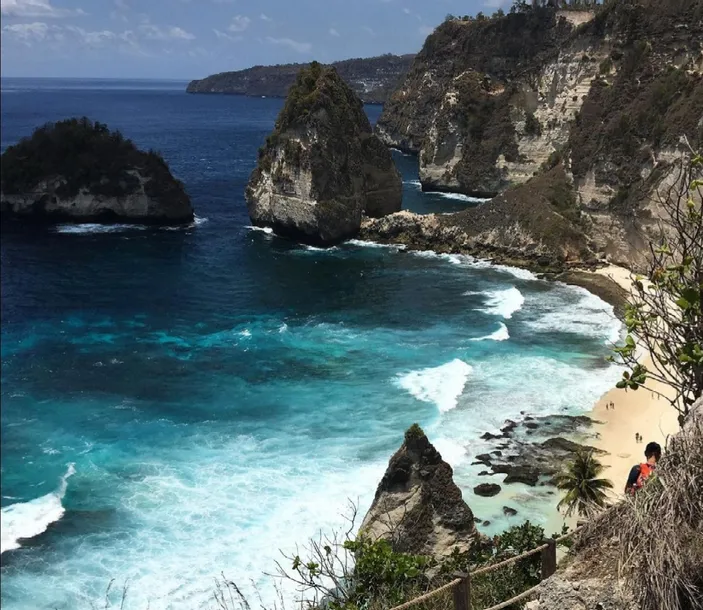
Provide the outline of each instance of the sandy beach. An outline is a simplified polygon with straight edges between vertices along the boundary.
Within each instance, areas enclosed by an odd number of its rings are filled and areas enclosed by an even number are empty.
[[[677,414],[673,407],[662,397],[651,391],[640,388],[636,391],[613,388],[601,397],[589,415],[598,422],[594,430],[598,435],[591,444],[608,453],[599,458],[606,467],[605,477],[610,479],[614,484],[613,494],[617,496],[623,493],[627,476],[631,467],[644,461],[644,448],[648,442],[655,441],[665,446],[667,436],[678,431]],[[594,272],[607,276],[624,288],[629,291],[633,277],[628,269],[610,265]],[[667,387],[655,382],[648,382],[650,387],[666,396],[671,393]],[[651,357],[646,353],[642,358],[643,364],[650,367]],[[635,439],[636,432],[643,436],[643,442],[637,443]],[[606,408],[612,401],[614,408]]]

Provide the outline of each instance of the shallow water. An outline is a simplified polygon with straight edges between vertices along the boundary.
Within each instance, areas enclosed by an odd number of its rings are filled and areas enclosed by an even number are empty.
[[[495,266],[461,256],[415,253],[353,242],[328,250],[297,246],[249,226],[242,194],[258,148],[275,119],[281,100],[187,95],[173,84],[110,87],[13,84],[3,80],[2,139],[3,148],[45,121],[83,113],[121,130],[141,146],[159,148],[192,197],[199,220],[191,227],[179,230],[86,226],[25,233],[5,232],[2,242],[2,605],[11,610],[46,608],[79,609],[101,598],[110,579],[131,583],[127,609],[204,608],[210,604],[214,578],[223,572],[250,590],[252,580],[270,600],[273,560],[320,530],[340,526],[349,498],[364,511],[405,428],[417,420],[455,470],[456,479],[477,516],[492,521],[489,534],[528,517],[546,524],[545,509],[556,501],[542,489],[511,486],[509,492],[520,513],[512,519],[501,514],[506,498],[478,498],[470,490],[481,480],[471,458],[487,449],[478,436],[525,412],[534,415],[583,413],[618,376],[603,360],[620,327],[608,305],[581,289],[540,281],[528,272]],[[405,206],[416,211],[450,211],[476,203],[419,192],[415,159],[395,153],[405,179]]]

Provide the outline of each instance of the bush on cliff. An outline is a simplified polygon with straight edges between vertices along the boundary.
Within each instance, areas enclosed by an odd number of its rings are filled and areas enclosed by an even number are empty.
[[[673,395],[664,396],[679,413],[679,421],[682,426],[689,413],[690,406],[703,395],[703,156],[691,150],[688,157],[676,162],[667,187],[664,183],[659,193],[659,202],[662,213],[660,238],[650,242],[650,264],[646,278],[637,278],[628,300],[625,318],[628,334],[623,345],[616,348],[616,353],[628,367],[617,387],[635,391],[641,387],[647,389],[651,381],[659,382],[673,389]],[[652,365],[648,367],[640,363],[638,356],[638,345],[651,354]]]
[[[62,178],[64,183],[55,191],[62,197],[74,197],[83,187],[93,194],[111,197],[119,197],[135,192],[139,187],[139,179],[130,171],[137,170],[151,178],[147,184],[155,192],[147,194],[154,195],[158,192],[159,183],[169,183],[173,179],[163,158],[154,151],[142,152],[118,131],[110,131],[106,124],[83,117],[47,124],[36,129],[31,136],[6,149],[1,158],[1,187],[4,194],[30,193],[41,181]]]

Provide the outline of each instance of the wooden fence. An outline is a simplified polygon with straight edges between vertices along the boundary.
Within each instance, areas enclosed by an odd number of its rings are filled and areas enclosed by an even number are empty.
[[[557,561],[556,551],[557,545],[578,531],[576,530],[556,539],[551,539],[542,545],[524,553],[501,562],[480,568],[470,573],[455,573],[452,581],[440,587],[391,609],[392,610],[405,610],[436,596],[449,589],[453,589],[453,604],[454,610],[471,610],[471,578],[494,571],[541,552],[541,580],[548,578],[556,571]],[[501,610],[534,594],[538,588],[539,584],[512,598],[484,610]]]

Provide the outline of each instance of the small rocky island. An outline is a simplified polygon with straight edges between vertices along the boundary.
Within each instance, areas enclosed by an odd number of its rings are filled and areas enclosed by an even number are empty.
[[[163,158],[154,151],[141,151],[118,131],[110,131],[106,125],[83,117],[47,124],[35,130],[31,136],[8,148],[1,156],[0,210],[3,219],[15,219],[32,223],[76,222],[127,223],[170,225],[189,223],[194,219],[191,203],[182,183],[173,176]]]
[[[277,119],[275,127],[260,150],[257,166],[250,178],[246,193],[249,214],[253,225],[272,228],[277,234],[316,246],[330,246],[357,235],[363,216],[379,217],[401,210],[402,182],[389,151],[373,133],[360,99],[333,68],[313,62],[310,66],[301,70]]]

